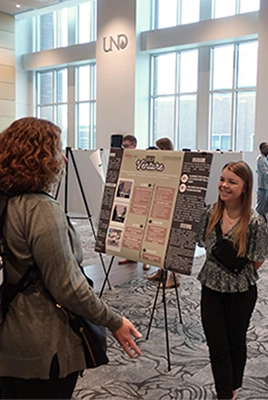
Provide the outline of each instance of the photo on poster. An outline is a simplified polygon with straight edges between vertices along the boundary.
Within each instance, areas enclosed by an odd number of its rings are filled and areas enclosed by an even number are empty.
[[[113,210],[111,216],[111,222],[114,222],[122,224],[125,222],[127,211],[128,207],[123,203],[115,203],[113,206]]]
[[[122,230],[120,229],[113,228],[109,228],[108,233],[106,247],[107,249],[111,249],[114,251],[120,251],[120,244],[122,236]]]
[[[116,197],[122,199],[130,199],[133,185],[133,180],[126,180],[120,179],[118,183],[118,185],[116,193]]]

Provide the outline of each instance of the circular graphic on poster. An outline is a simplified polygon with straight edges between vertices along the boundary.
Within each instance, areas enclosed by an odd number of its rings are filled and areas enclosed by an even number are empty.
[[[183,174],[181,177],[181,181],[182,183],[186,183],[187,182],[189,178],[187,174]]]
[[[186,185],[185,184],[181,184],[179,187],[179,191],[182,193],[186,191]]]

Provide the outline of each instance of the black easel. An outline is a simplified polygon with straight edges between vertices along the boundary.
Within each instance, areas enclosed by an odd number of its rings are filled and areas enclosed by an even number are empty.
[[[99,297],[102,297],[103,292],[107,281],[108,285],[109,283],[109,279],[108,279],[110,271],[112,267],[112,266],[115,256],[111,256],[113,257],[111,259],[107,270],[105,270],[105,278],[102,285],[99,295]],[[109,287],[110,289],[110,284]]]
[[[166,346],[167,352],[168,366],[167,370],[170,371],[171,369],[170,357],[169,344],[168,328],[167,321],[167,316],[166,299],[165,295],[166,285],[167,275],[167,271],[163,269],[161,269],[161,275],[160,280],[158,284],[154,302],[152,311],[148,328],[146,338],[146,340],[148,340],[151,327],[154,313],[156,306],[157,301],[161,283],[162,283],[163,294],[162,298],[164,309],[165,333],[166,333]],[[173,275],[175,287],[177,301],[179,316],[180,322],[182,325],[182,318],[179,299],[178,289],[176,285],[176,280],[174,272]]]
[[[66,152],[65,154],[68,161],[66,164],[65,184],[64,201],[64,210],[67,216],[68,214],[68,165],[71,159],[74,169],[75,173],[84,204],[87,213],[87,217],[70,217],[73,219],[88,219],[88,222],[89,221],[94,238],[96,241],[96,234],[92,220],[92,216],[90,212],[86,198],[81,181],[76,163],[71,147],[66,147]],[[107,280],[107,282],[109,286],[109,290],[111,287],[106,270],[105,264],[101,253],[99,253],[99,255],[104,273],[106,278],[105,279],[105,284]],[[55,198],[57,199],[60,187],[60,186],[61,181],[58,186],[56,191]]]

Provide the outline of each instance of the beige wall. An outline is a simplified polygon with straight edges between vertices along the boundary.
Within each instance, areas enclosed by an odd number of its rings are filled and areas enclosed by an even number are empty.
[[[13,16],[4,13],[0,13],[0,132],[8,126],[15,118],[15,20]]]

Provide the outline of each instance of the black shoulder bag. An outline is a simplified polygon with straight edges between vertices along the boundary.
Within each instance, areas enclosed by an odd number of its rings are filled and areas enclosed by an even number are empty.
[[[46,288],[46,293],[55,306],[59,309],[68,317],[70,325],[74,332],[81,338],[85,356],[86,364],[87,368],[95,368],[102,365],[107,364],[109,360],[106,354],[107,348],[106,332],[104,326],[98,326],[93,323],[87,319],[71,312],[70,310],[59,304],[57,302],[48,290]],[[89,286],[93,286],[92,283],[92,279],[88,278],[80,266],[82,272],[86,278]]]
[[[226,268],[230,271],[237,274],[242,271],[245,266],[250,260],[246,257],[238,257],[237,252],[232,241],[228,239],[222,237],[222,232],[219,220],[215,227],[216,231],[217,238],[217,242],[213,245],[212,249],[212,253],[215,258]]]

